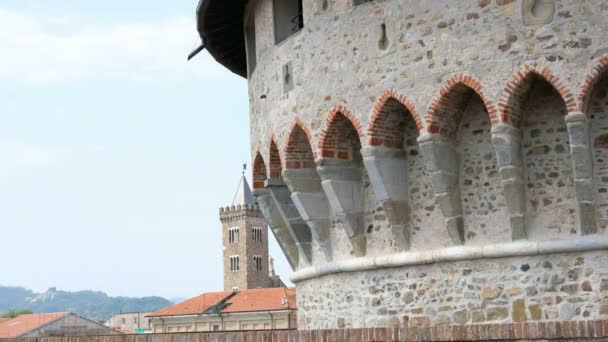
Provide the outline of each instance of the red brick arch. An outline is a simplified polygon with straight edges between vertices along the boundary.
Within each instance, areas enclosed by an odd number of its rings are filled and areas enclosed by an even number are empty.
[[[511,79],[507,84],[499,101],[498,106],[501,114],[500,116],[501,122],[507,123],[515,127],[520,127],[522,118],[519,112],[521,104],[528,89],[530,78],[535,75],[547,81],[561,96],[566,106],[568,112],[576,111],[577,107],[575,98],[569,88],[556,76],[546,67],[541,68],[534,64],[529,64],[520,69]]]
[[[438,133],[447,136],[455,134],[455,128],[450,126],[449,122],[454,119],[447,114],[453,111],[461,105],[462,98],[466,91],[473,90],[481,99],[484,104],[489,115],[489,118],[493,126],[498,123],[497,110],[494,104],[485,94],[480,82],[472,76],[464,74],[455,74],[448,79],[441,88],[438,95],[432,100],[426,116],[427,130],[430,133]]]
[[[315,167],[314,161],[316,158],[316,154],[312,147],[312,136],[307,126],[297,117],[296,117],[289,130],[288,140],[285,145],[284,151],[285,169],[290,169],[311,168]]]
[[[578,98],[578,105],[579,111],[586,113],[588,109],[589,101],[596,84],[599,82],[602,77],[608,74],[608,56],[602,56],[598,61],[593,67],[591,71],[581,85],[580,84],[577,100]]]
[[[345,142],[348,126],[352,126],[357,136],[359,145],[363,141],[364,135],[359,121],[352,115],[350,111],[341,105],[336,105],[330,112],[327,118],[325,126],[321,132],[319,142],[319,155],[326,158],[351,159],[353,156],[346,147]]]
[[[370,123],[368,128],[369,144],[373,146],[399,147],[402,143],[402,132],[399,131],[399,127],[389,120],[391,108],[396,103],[405,108],[410,116],[413,118],[419,131],[423,129],[423,125],[422,120],[416,111],[413,103],[404,96],[400,95],[393,89],[386,90],[376,102],[372,113]]]
[[[269,144],[269,173],[268,171],[269,178],[282,178],[281,171],[282,173],[282,164],[281,160],[282,160],[277,143],[276,145],[274,134],[272,134]]]
[[[256,152],[253,164],[252,172],[253,186],[254,189],[264,188],[264,183],[267,178],[267,173],[266,164],[260,152]]]

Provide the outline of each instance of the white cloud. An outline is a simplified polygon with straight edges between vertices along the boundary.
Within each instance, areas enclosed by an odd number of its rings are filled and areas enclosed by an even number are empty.
[[[0,54],[2,62],[0,66],[0,80],[39,84],[46,84],[65,81],[96,80],[136,80],[177,78],[194,75],[203,78],[216,78],[220,73],[221,67],[206,54],[199,55],[194,61],[186,62],[186,57],[197,41],[195,25],[192,18],[180,17],[158,22],[103,25],[84,25],[66,17],[50,17],[0,9]]]
[[[39,145],[29,144],[18,142],[12,142],[0,142],[0,171],[5,170],[10,170],[28,168],[36,168],[45,167],[53,164],[58,161],[61,156],[62,152],[58,150]]]

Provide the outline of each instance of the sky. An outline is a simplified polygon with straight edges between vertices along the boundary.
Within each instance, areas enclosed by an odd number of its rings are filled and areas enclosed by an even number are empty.
[[[0,285],[22,286],[41,292],[52,286],[64,291],[99,290],[114,296],[163,296],[169,298],[191,297],[207,291],[219,291],[223,288],[221,232],[218,208],[230,203],[238,185],[242,163],[250,163],[247,81],[223,68],[204,51],[187,63],[186,57],[199,43],[195,22],[196,0],[115,0],[93,1],[71,0],[0,0],[0,261]],[[276,259],[275,268],[285,282],[291,271],[275,240],[270,238],[270,253]]]

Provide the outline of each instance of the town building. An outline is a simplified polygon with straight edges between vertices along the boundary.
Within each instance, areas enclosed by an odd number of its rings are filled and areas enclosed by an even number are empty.
[[[151,328],[154,333],[189,332],[224,331],[296,329],[296,290],[291,288],[278,287],[274,288],[255,289],[207,293],[189,300],[149,314]]]
[[[266,221],[255,202],[247,180],[244,175],[240,178],[238,187],[230,206],[220,208],[220,219],[222,227],[224,291],[233,291],[249,289],[285,286],[271,268],[268,247],[268,226]]]
[[[109,327],[127,334],[131,334],[150,333],[151,331],[150,323],[150,319],[145,316],[150,313],[136,312],[129,312],[125,313],[121,313],[113,315],[109,320],[105,322],[105,326]]]
[[[224,285],[224,292],[210,292],[164,309],[146,315],[150,322],[151,329],[153,333],[182,332],[296,329],[296,314],[295,289],[286,288],[279,276],[275,274],[273,263],[268,251],[268,225],[255,201],[244,173],[240,178],[238,187],[230,206],[220,208],[220,219],[222,228]]]
[[[523,0],[448,1],[444,0],[266,0],[250,1],[202,0],[197,9],[197,29],[203,45],[218,62],[248,80],[254,196],[294,270],[291,280],[298,286],[298,329],[381,327],[435,327],[449,325],[499,324],[512,330],[523,323],[539,328],[549,324],[608,319],[608,39],[608,7],[606,1]]]
[[[0,324],[0,339],[17,338],[72,336],[90,336],[113,335],[120,335],[121,333],[117,331],[96,322],[68,312],[60,312],[58,313],[46,313],[21,315],[17,317]]]

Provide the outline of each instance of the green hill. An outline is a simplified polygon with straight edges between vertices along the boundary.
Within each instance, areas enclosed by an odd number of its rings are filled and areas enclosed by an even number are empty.
[[[35,293],[31,290],[20,287],[10,287],[0,286],[0,313],[16,309],[29,309],[36,313],[68,311],[95,320],[107,320],[114,314],[121,312],[145,312],[154,311],[168,306],[172,304],[169,300],[161,297],[144,297],[140,298],[120,297],[110,297],[103,292],[91,291],[83,291],[73,292],[59,291],[54,288],[40,294]]]

